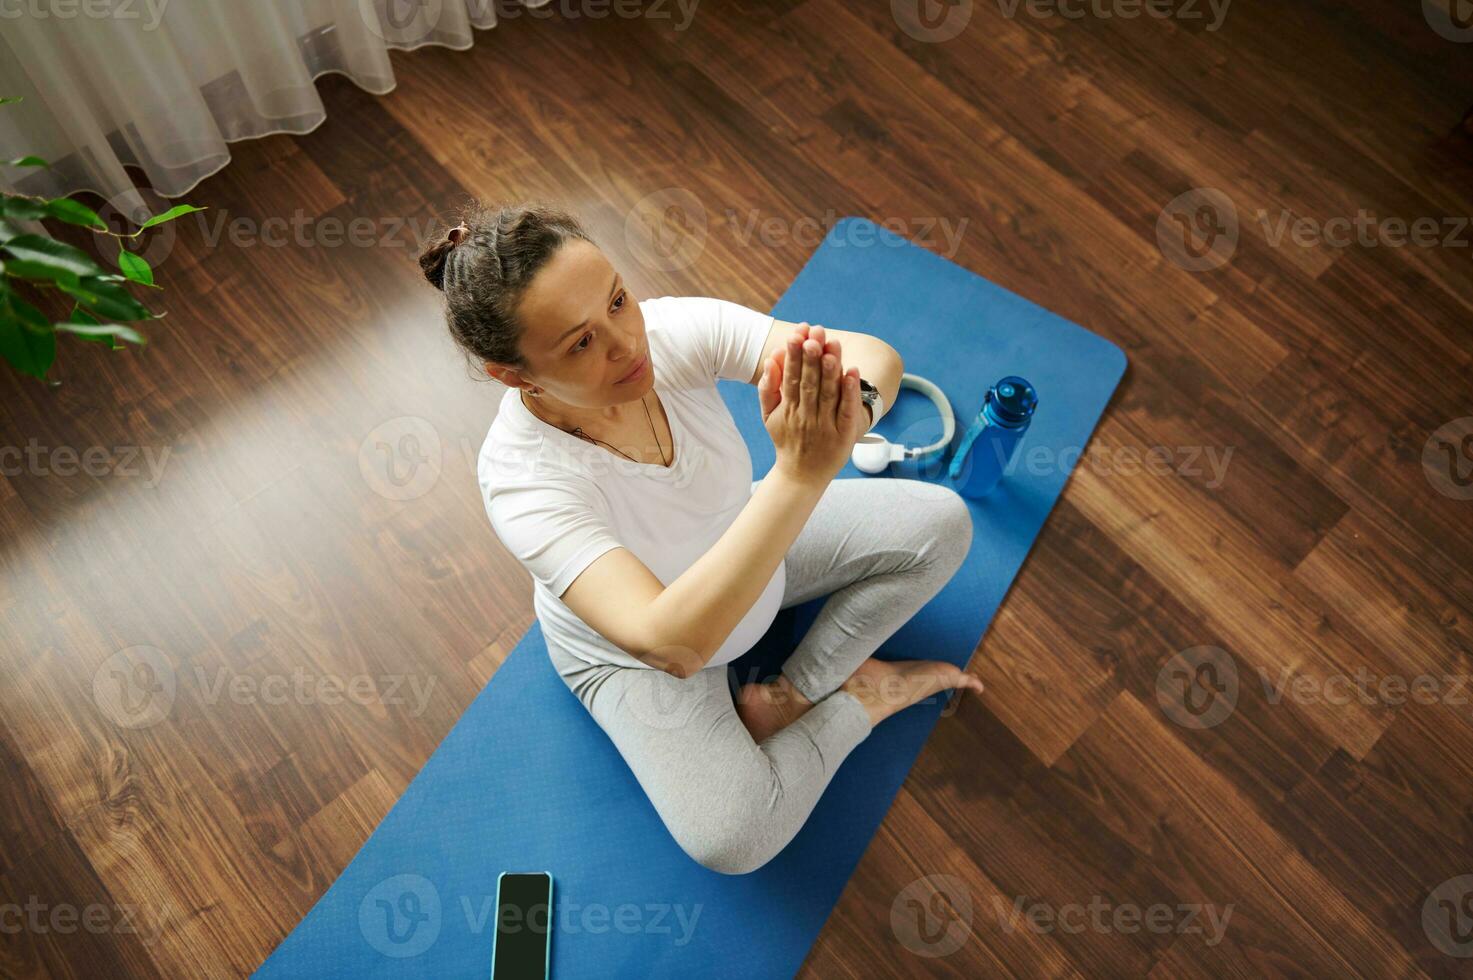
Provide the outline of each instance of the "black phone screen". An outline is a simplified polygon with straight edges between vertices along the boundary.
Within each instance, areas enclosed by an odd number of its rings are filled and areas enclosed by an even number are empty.
[[[550,932],[551,876],[545,873],[511,873],[500,876],[499,881],[492,980],[547,980]]]

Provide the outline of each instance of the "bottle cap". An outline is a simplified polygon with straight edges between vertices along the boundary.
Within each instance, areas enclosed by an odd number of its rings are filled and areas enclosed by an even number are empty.
[[[1038,399],[1035,389],[1027,380],[1017,376],[1009,376],[1000,380],[988,393],[988,399],[992,404],[994,413],[1004,422],[1018,424],[1028,421],[1036,409]]]

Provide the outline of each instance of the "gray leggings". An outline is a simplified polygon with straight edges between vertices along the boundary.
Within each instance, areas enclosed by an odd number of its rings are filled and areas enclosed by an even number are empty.
[[[832,481],[785,557],[784,609],[829,594],[807,633],[782,667],[782,674],[814,704],[799,720],[756,744],[736,713],[727,664],[708,667],[683,680],[657,669],[585,664],[549,648],[556,670],[617,747],[675,840],[699,864],[725,874],[745,874],[767,863],[798,833],[843,759],[872,730],[868,714],[857,698],[838,687],[947,583],[968,553],[973,527],[964,501],[949,487],[913,480],[873,477]]]

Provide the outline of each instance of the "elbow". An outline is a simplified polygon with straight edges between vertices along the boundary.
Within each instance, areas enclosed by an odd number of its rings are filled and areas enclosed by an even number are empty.
[[[681,679],[690,677],[703,668],[713,654],[678,643],[657,642],[652,644],[639,644],[636,649],[627,651],[647,665]]]
[[[679,679],[685,679],[693,675],[695,668],[690,664],[677,661],[666,661],[662,668],[666,673]]]
[[[875,345],[866,349],[861,360],[861,374],[884,391],[893,382],[896,389],[896,393],[887,393],[887,401],[894,401],[888,395],[898,393],[899,384],[905,370],[903,357],[893,346],[875,337]]]
[[[685,652],[674,656],[662,656],[656,661],[656,665],[665,672],[679,679],[685,679],[693,676],[703,668],[707,659],[692,651],[682,648]]]
[[[657,600],[636,615],[631,632],[634,642],[623,648],[646,665],[666,672],[678,678],[687,678],[704,668],[720,647],[719,643],[712,645],[714,638],[702,623],[689,623],[681,616],[671,616]]]
[[[890,356],[893,361],[893,366],[897,377],[903,375],[904,371],[904,363],[903,358],[899,352],[892,346],[885,344]]]

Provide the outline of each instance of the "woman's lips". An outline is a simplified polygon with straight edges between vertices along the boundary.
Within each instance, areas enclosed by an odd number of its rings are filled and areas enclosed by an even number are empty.
[[[637,367],[614,383],[623,384],[636,379],[642,375],[647,365],[648,355],[646,354],[641,356]]]

